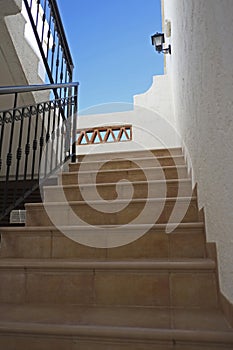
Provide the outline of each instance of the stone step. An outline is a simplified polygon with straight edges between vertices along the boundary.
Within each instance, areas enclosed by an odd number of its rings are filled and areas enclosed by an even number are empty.
[[[112,183],[108,183],[77,185],[78,184],[59,186],[48,186],[44,187],[44,202],[58,202],[66,200],[71,201],[80,201],[84,199],[93,200],[98,200],[100,197],[106,200],[120,198],[118,199],[138,198],[160,198],[165,196],[172,197],[180,196],[185,197],[192,195],[192,187],[191,180],[187,179],[182,180],[160,180],[147,182],[145,181],[132,182],[132,183],[122,181],[117,184]]]
[[[75,184],[79,183],[79,185],[84,184],[107,183],[116,183],[124,179],[132,182],[143,181],[173,179],[183,179],[188,178],[188,172],[186,166],[170,166],[166,167],[145,168],[141,169],[137,168],[125,169],[92,171],[66,172],[59,174],[58,179],[58,185],[68,185]]]
[[[195,307],[218,308],[218,300],[215,261],[208,259],[161,260],[101,261],[91,261],[52,259],[0,259],[0,277],[1,281],[0,294],[0,303],[59,304],[66,304],[110,306],[143,306],[166,307]]]
[[[204,223],[186,223],[184,224],[179,224],[173,232],[168,234],[166,232],[166,225],[162,224],[155,225],[151,227],[147,225],[142,225],[142,231],[146,233],[140,238],[129,244],[113,248],[95,248],[78,243],[78,236],[75,240],[70,239],[53,226],[45,227],[12,227],[0,228],[1,240],[0,258],[56,258],[103,259],[122,259],[126,260],[131,259],[188,258],[203,258],[206,256],[204,227]],[[92,229],[89,227],[70,227],[69,225],[68,229],[72,234],[73,239],[75,239],[76,232],[86,234]],[[133,231],[136,227],[132,225],[128,225],[122,230],[129,231]],[[66,232],[66,228],[60,227],[61,231]]]
[[[45,305],[12,305],[0,304],[1,321],[0,326],[0,348],[8,350],[23,350],[27,349],[36,350],[40,349],[81,350],[149,350],[154,349],[173,350],[177,349],[214,350],[221,349],[226,350],[232,349],[233,339],[232,332],[220,311],[212,309],[186,309],[117,307],[91,307]]]
[[[185,161],[184,156],[180,155],[175,156],[145,157],[141,158],[131,157],[128,159],[121,158],[117,158],[114,154],[110,160],[108,158],[97,161],[93,160],[94,161],[88,161],[89,156],[87,156],[86,161],[84,156],[81,161],[76,163],[69,163],[69,168],[70,172],[79,171],[80,167],[87,171],[93,170],[91,171],[98,170],[100,167],[102,170],[121,169],[127,169],[141,167],[139,168],[144,168],[156,166],[170,166],[185,165]]]
[[[39,204],[31,203],[25,205],[26,211],[26,226],[48,226],[53,225],[49,217],[52,218],[54,225],[75,226],[87,224],[88,225],[117,225],[138,224],[144,224],[167,223],[174,209],[180,222],[193,222],[200,221],[200,217],[197,205],[196,197],[181,197],[179,198],[138,199],[127,200],[101,201],[79,201],[69,202],[37,203]],[[176,223],[178,221],[174,219],[172,221]]]
[[[140,158],[161,157],[182,156],[182,148],[177,148],[163,149],[149,150],[146,149],[138,151],[129,151],[117,152],[95,153],[91,153],[79,155],[77,157],[78,162],[80,162],[84,160],[84,159],[90,161],[100,161],[108,159],[124,158],[122,159],[131,158]]]

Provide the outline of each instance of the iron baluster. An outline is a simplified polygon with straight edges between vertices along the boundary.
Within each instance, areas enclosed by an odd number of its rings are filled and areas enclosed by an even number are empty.
[[[74,106],[73,117],[72,134],[72,153],[71,160],[72,162],[76,162],[76,139],[77,133],[76,135],[77,125],[77,119],[78,101],[77,99],[78,95],[78,86],[75,86],[74,89]]]
[[[31,147],[30,143],[31,127],[32,115],[33,107],[31,106],[28,113],[28,125],[27,136],[27,140],[25,146],[25,157],[24,174],[24,191],[26,194],[27,186],[27,177],[28,161],[30,153]]]
[[[3,206],[5,212],[7,199],[8,193],[8,185],[10,173],[12,162],[12,152],[13,140],[15,124],[15,114],[17,103],[18,97],[18,93],[15,93],[13,109],[12,116],[12,120],[10,133],[9,146],[7,155],[6,160],[6,178],[4,190],[4,202],[3,200],[4,205]]]
[[[46,142],[45,159],[44,176],[44,178],[46,178],[48,165],[48,155],[50,144],[50,129],[51,113],[51,100],[49,103],[48,120],[47,127],[46,138]]]
[[[41,162],[43,150],[44,142],[44,128],[45,120],[46,106],[44,102],[43,107],[42,122],[41,129],[40,144],[39,143],[40,149],[39,157],[38,168],[38,179],[41,171]]]
[[[38,105],[37,108],[36,118],[36,122],[34,134],[33,147],[32,145],[33,153],[32,163],[31,176],[31,180],[35,179],[34,178],[35,169],[36,155],[37,150],[38,146],[37,134],[38,130],[38,124],[40,109],[40,105]]]
[[[50,39],[51,35],[51,21],[52,19],[51,10],[50,13],[48,25],[47,41],[47,48],[46,55],[46,59],[48,62],[49,52]]]
[[[51,136],[52,142],[51,147],[50,164],[50,171],[52,171],[53,167],[54,156],[53,151],[54,147],[55,135],[55,129],[56,113],[56,101],[54,101],[53,104],[54,104],[53,117],[52,131]]]
[[[54,26],[53,39],[52,51],[51,62],[51,69],[50,67],[51,71],[51,75],[54,76],[53,74],[54,64],[55,51],[56,47],[56,42],[55,37],[56,31],[55,33],[55,28]],[[53,83],[55,80],[56,79],[53,79]]]
[[[1,130],[0,145],[0,172],[1,174],[2,166],[2,152],[3,140],[4,136],[5,122],[5,116],[6,112],[3,112],[2,115]]]
[[[40,6],[40,0],[37,0],[37,7],[36,22],[36,27],[38,27],[39,16]]]
[[[56,68],[55,79],[55,83],[59,82],[58,81],[58,75],[60,60],[60,56],[59,58],[60,54],[60,47],[59,38],[58,40],[57,51],[56,64]]]
[[[45,27],[46,17],[46,8],[47,2],[48,1],[44,0],[43,12],[42,19],[42,31],[41,40],[42,46],[43,48],[44,34]]]
[[[57,168],[58,164],[59,154],[59,146],[60,130],[60,126],[61,110],[61,100],[59,100],[57,101],[58,105],[58,115],[57,120],[56,137],[56,155],[55,159],[56,159],[55,167]]]
[[[16,168],[16,173],[15,177],[16,185],[14,188],[14,203],[16,200],[16,195],[18,190],[17,185],[18,180],[19,176],[20,163],[22,156],[22,139],[24,123],[24,109],[23,107],[20,121],[20,126],[19,135],[18,146],[16,154],[16,163],[17,161]]]

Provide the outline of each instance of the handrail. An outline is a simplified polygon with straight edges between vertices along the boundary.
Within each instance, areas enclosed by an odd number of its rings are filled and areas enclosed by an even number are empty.
[[[35,37],[47,74],[49,80],[51,84],[56,84],[59,82],[71,82],[73,77],[73,69],[74,67],[71,54],[69,48],[56,0],[23,0]],[[40,20],[40,11],[44,12]],[[35,15],[33,14],[35,9]]]
[[[6,86],[0,87],[0,95],[4,95],[18,93],[29,92],[33,92],[45,90],[50,90],[62,88],[71,88],[76,86],[76,87],[80,86],[78,82],[70,82],[72,83],[53,84],[46,84],[22,86]]]

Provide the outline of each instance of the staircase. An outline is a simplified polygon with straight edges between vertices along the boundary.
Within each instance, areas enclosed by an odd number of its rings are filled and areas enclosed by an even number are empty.
[[[11,227],[1,228],[0,271],[0,349],[9,350],[31,349],[84,350],[218,350],[233,349],[233,332],[220,309],[216,262],[207,255],[203,216],[197,207],[196,191],[191,189],[191,184],[181,149],[151,151],[151,157],[143,151],[114,154],[115,159],[106,162],[97,172],[100,163],[113,156],[108,154],[93,154],[86,160],[84,156],[79,156],[77,163],[71,163],[67,173],[60,174],[58,185],[44,187],[45,207],[56,213],[60,230],[67,229],[73,240],[66,237],[53,224],[42,203],[30,203],[26,205],[27,215],[26,227]],[[74,240],[91,236],[97,229],[95,225],[110,233],[122,224],[123,237],[132,237],[139,228],[147,233],[125,245],[110,247],[111,241],[106,235],[103,247],[93,247],[80,244]],[[182,219],[171,234],[166,233],[167,223],[177,203],[179,208],[188,208]],[[97,191],[104,200],[115,200],[106,206],[115,212],[102,213],[103,203],[94,197],[93,179],[97,181]],[[76,213],[87,225],[78,225],[74,219]],[[139,215],[149,202],[149,213],[143,217]],[[132,193],[132,183],[134,191],[129,204],[122,208]],[[83,192],[89,199],[89,203],[83,200]],[[153,215],[155,210],[158,217],[155,223]],[[70,206],[64,204],[64,195]],[[161,212],[156,212],[156,208],[161,206]],[[155,158],[158,166],[153,166]],[[131,224],[135,219],[138,224]]]

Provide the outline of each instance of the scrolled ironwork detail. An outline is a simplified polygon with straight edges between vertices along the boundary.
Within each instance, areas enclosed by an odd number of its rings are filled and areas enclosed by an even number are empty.
[[[6,162],[7,167],[10,167],[12,163],[12,153],[8,153],[7,155]]]
[[[25,155],[29,155],[30,151],[30,145],[28,142],[25,146]]]
[[[14,115],[14,121],[18,121],[22,120],[24,116],[23,115],[23,111],[19,109],[14,109],[13,113]]]
[[[36,151],[37,150],[38,142],[36,139],[34,140],[33,141],[33,150]]]
[[[5,114],[4,119],[4,123],[9,124],[7,123],[12,123],[14,120],[13,114],[13,110],[11,111],[7,111]]]
[[[22,155],[22,148],[18,148],[17,151],[16,159],[19,160],[21,159]]]

